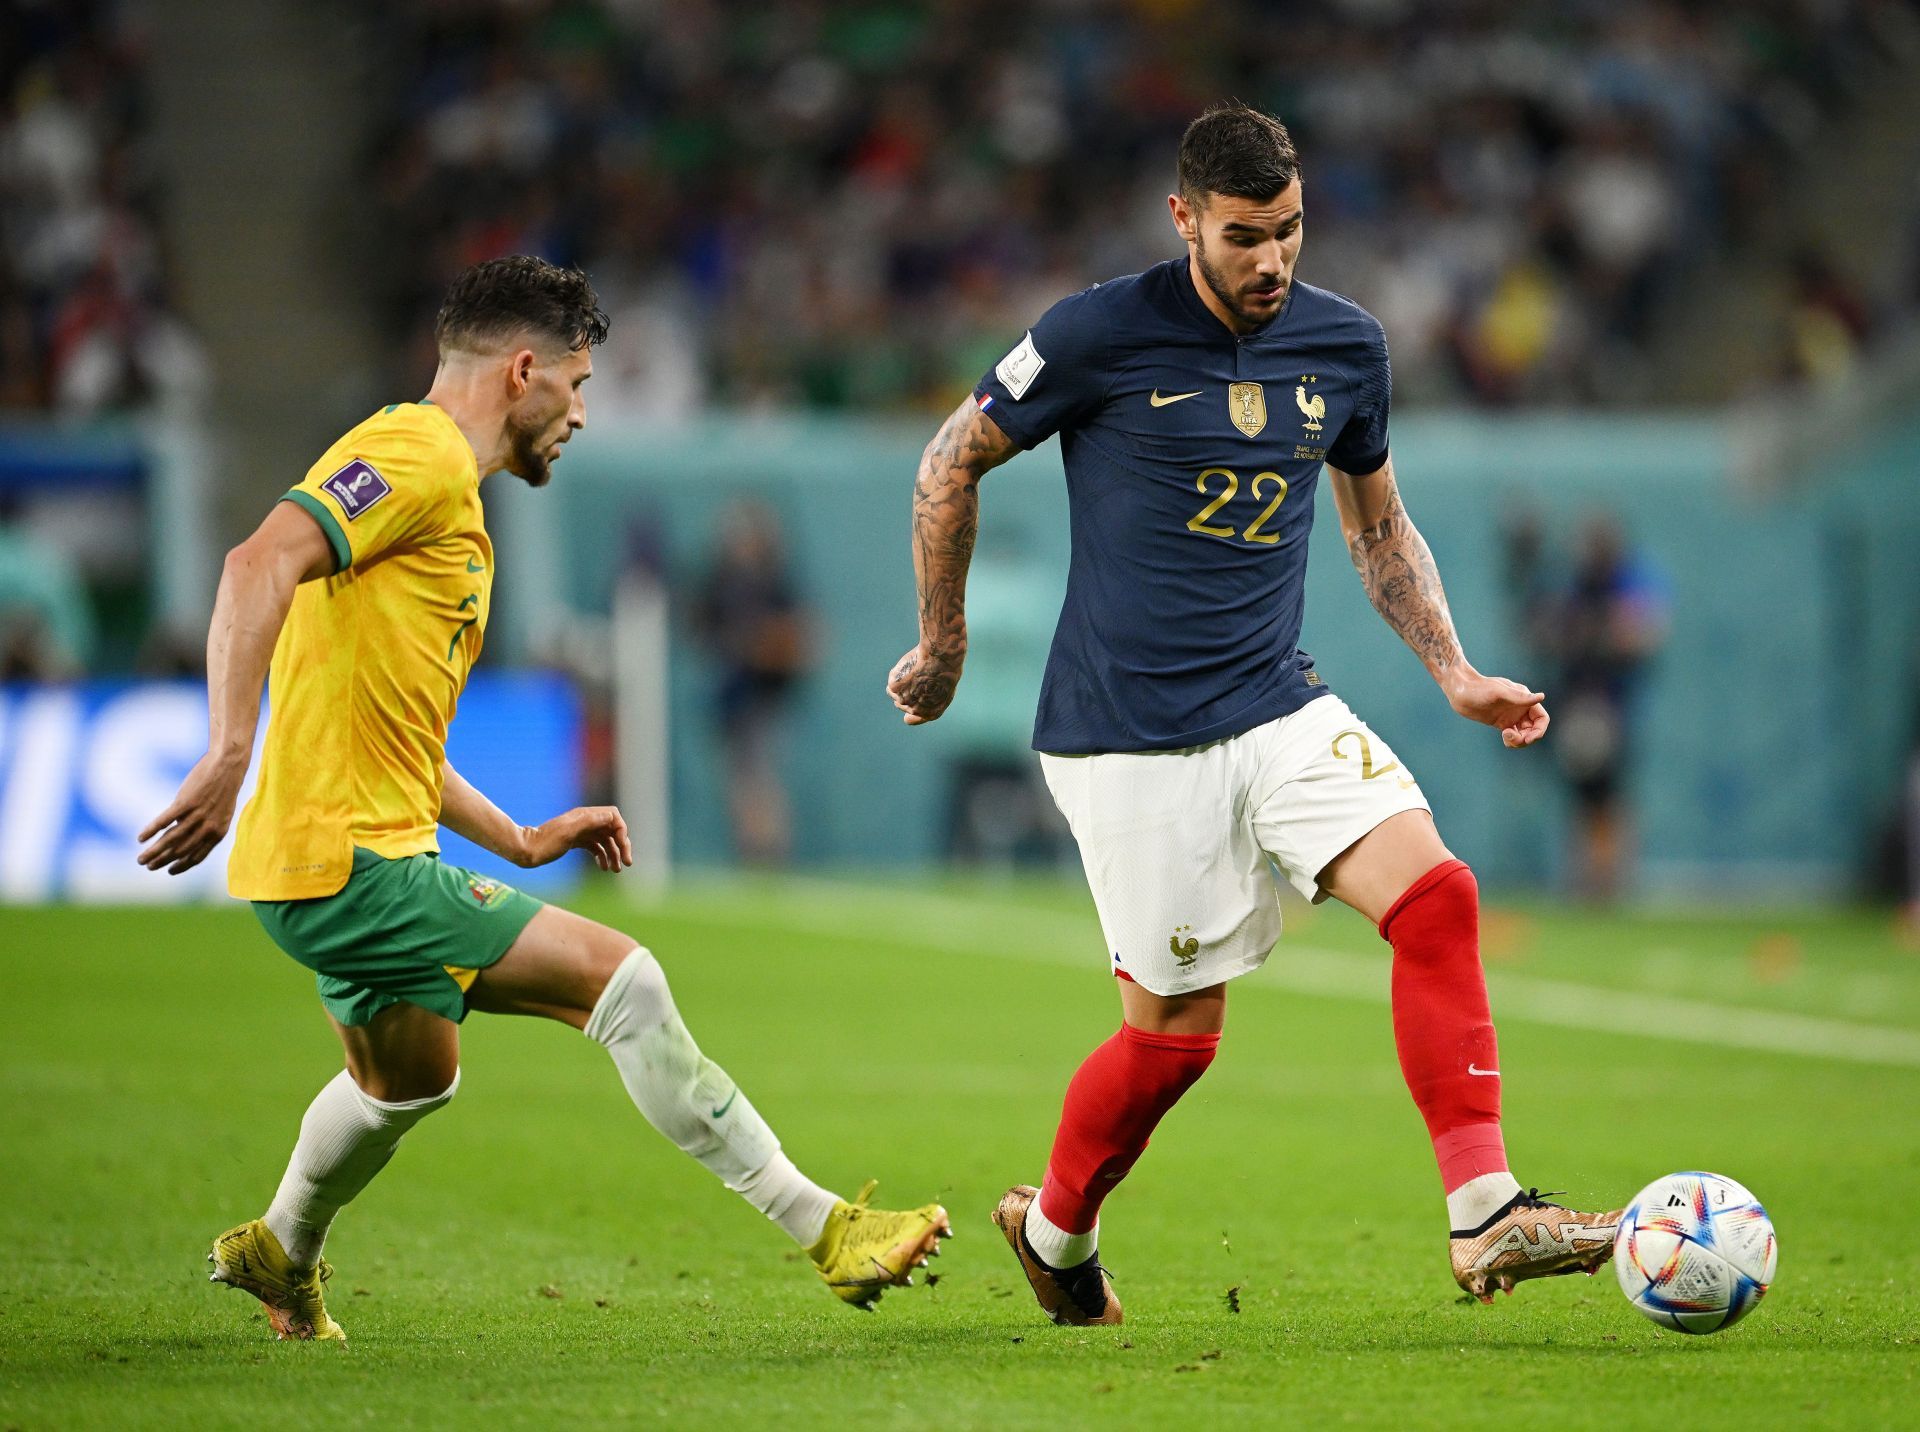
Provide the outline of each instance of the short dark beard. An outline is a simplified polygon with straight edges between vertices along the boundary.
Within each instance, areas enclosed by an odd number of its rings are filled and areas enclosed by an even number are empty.
[[[508,450],[507,470],[534,488],[544,487],[552,480],[551,465],[544,452],[544,446],[539,442],[540,430],[521,426],[510,414],[505,421]]]
[[[1233,317],[1249,330],[1261,327],[1270,322],[1277,314],[1261,316],[1249,312],[1241,307],[1221,272],[1212,264],[1205,251],[1204,240],[1196,232],[1195,255],[1201,275],[1214,295]]]

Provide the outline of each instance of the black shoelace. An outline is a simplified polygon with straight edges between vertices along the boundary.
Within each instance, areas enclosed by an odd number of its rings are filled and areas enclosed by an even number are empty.
[[[1546,1201],[1551,1198],[1564,1195],[1564,1191],[1551,1191],[1544,1193],[1536,1188],[1529,1188],[1523,1192],[1515,1194],[1508,1202],[1497,1209],[1475,1228],[1450,1230],[1450,1238],[1469,1238],[1481,1235],[1509,1213],[1518,1208],[1552,1208],[1564,1210],[1564,1206]]]
[[[1078,1310],[1089,1317],[1097,1316],[1104,1311],[1107,1303],[1106,1282],[1113,1274],[1100,1263],[1097,1254],[1073,1269],[1059,1271],[1054,1275]]]
[[[1021,1227],[1020,1237],[1026,1251],[1066,1294],[1068,1298],[1081,1313],[1093,1318],[1104,1311],[1107,1302],[1105,1281],[1113,1278],[1113,1273],[1100,1262],[1097,1251],[1082,1263],[1066,1269],[1057,1269],[1040,1258]]]

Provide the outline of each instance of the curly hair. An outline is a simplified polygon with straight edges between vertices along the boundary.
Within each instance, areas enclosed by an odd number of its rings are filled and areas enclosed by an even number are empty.
[[[577,268],[562,268],[537,257],[517,255],[488,260],[466,269],[451,283],[435,323],[435,337],[442,354],[452,350],[487,352],[516,335],[529,332],[575,350],[603,343],[610,323],[586,274]]]

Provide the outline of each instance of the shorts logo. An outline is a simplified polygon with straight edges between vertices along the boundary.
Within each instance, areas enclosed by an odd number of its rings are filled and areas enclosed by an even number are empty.
[[[322,483],[322,488],[338,502],[348,520],[355,519],[392,491],[390,485],[369,463],[356,458]]]
[[[1184,925],[1177,928],[1170,937],[1170,952],[1182,968],[1191,967],[1196,961],[1200,946],[1197,938],[1190,935],[1191,925]],[[1179,937],[1184,933],[1189,933],[1189,937],[1183,942]]]
[[[510,887],[482,876],[472,875],[469,879],[469,889],[473,897],[482,908],[494,908],[510,898],[513,892]]]
[[[1022,340],[995,368],[995,373],[1015,401],[1023,398],[1045,364],[1045,359],[1039,354],[1029,330]]]

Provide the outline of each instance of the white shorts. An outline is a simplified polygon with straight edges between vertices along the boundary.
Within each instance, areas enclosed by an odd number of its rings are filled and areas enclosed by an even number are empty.
[[[1386,819],[1404,811],[1430,809],[1417,784],[1395,755],[1337,696],[1327,694],[1286,716],[1230,738],[1181,750],[1068,756],[1041,754],[1044,777],[1079,846],[1115,972],[1160,995],[1183,994],[1220,983],[1261,966],[1279,938],[1282,920],[1270,860],[1312,901],[1326,898],[1317,877],[1333,859]]]

